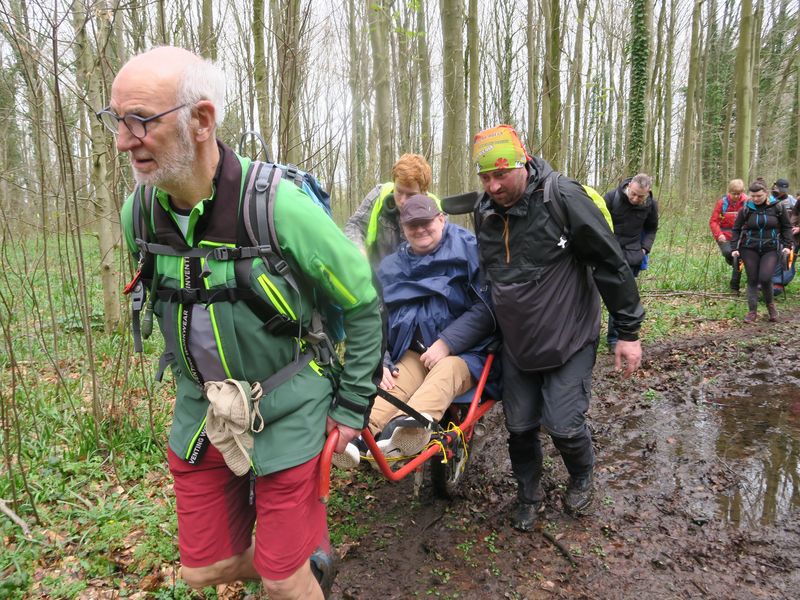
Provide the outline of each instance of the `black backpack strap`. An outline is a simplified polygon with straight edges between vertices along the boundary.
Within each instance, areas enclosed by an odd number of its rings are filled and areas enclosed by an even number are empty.
[[[551,217],[566,238],[569,238],[569,222],[563,204],[563,200],[558,185],[558,179],[562,175],[554,170],[545,177],[543,201]]]
[[[148,320],[149,326],[142,328],[141,312],[145,308],[145,316],[147,320],[147,287],[153,278],[154,264],[154,257],[139,246],[139,261],[134,279],[135,283],[130,291],[131,299],[131,324],[135,353],[143,353],[143,337],[148,338],[152,330],[152,314]],[[140,241],[150,239],[150,230],[149,226],[153,192],[152,186],[137,185],[134,191],[132,199],[132,226],[135,240],[138,246]]]

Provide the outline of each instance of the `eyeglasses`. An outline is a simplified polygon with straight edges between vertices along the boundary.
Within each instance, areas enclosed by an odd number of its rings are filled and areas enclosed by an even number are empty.
[[[134,114],[128,114],[120,116],[111,111],[111,106],[107,107],[96,113],[97,117],[106,128],[116,136],[119,131],[119,122],[124,123],[130,133],[141,141],[147,134],[147,123],[148,123],[187,106],[185,103],[160,113],[149,117],[144,118]]]

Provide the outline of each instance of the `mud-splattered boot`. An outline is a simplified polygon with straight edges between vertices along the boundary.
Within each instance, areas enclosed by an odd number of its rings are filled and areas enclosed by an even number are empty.
[[[520,488],[518,496],[518,500],[511,517],[512,526],[519,531],[527,532],[533,528],[538,520],[538,516],[542,509],[544,497],[544,493],[540,483],[536,482],[531,490],[524,491]]]
[[[767,303],[768,319],[771,323],[777,321],[778,317],[778,312],[775,303]]]
[[[757,317],[757,311],[755,310],[750,310],[745,316],[743,320],[746,323],[753,323],[756,321]]]
[[[571,477],[564,498],[565,509],[569,513],[575,516],[579,516],[585,512],[591,504],[594,496],[593,476],[593,472],[591,471],[584,475],[576,477]]]
[[[527,503],[519,501],[516,506],[513,513],[511,522],[514,529],[523,532],[528,532],[533,528],[538,520],[538,516],[542,508],[542,502],[532,503]]]

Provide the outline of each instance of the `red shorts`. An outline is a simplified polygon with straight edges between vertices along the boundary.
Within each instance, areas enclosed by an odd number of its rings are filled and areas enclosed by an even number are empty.
[[[204,567],[241,553],[250,548],[254,522],[256,524],[254,564],[256,570],[262,577],[273,580],[284,580],[301,567],[319,545],[327,546],[326,510],[318,495],[318,456],[303,464],[278,472],[256,478],[254,506],[249,505],[250,475],[236,476],[228,468],[219,451],[211,444],[198,464],[191,465],[181,459],[170,449],[168,453],[169,468],[173,476],[178,518],[178,537],[181,563],[188,567]]]

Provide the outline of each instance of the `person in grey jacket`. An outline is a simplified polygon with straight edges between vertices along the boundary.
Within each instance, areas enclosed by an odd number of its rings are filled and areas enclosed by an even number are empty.
[[[654,243],[658,227],[658,205],[652,193],[652,179],[648,174],[641,173],[623,181],[618,188],[611,190],[603,196],[613,221],[613,230],[624,257],[636,278],[642,268],[646,268],[646,261]],[[607,340],[609,351],[613,354],[618,339],[618,335],[613,316],[609,314]]]
[[[503,124],[475,135],[472,160],[485,191],[477,201],[476,218],[481,259],[490,287],[498,324],[503,335],[503,401],[512,469],[518,484],[518,501],[511,519],[514,527],[525,532],[533,527],[545,496],[541,484],[543,454],[538,432],[545,426],[571,475],[564,499],[565,508],[573,514],[582,514],[592,502],[594,457],[591,436],[584,417],[590,402],[592,370],[595,360],[600,324],[600,296],[616,320],[620,337],[616,350],[615,366],[629,376],[641,365],[641,346],[637,335],[644,317],[635,280],[604,217],[578,182],[559,175],[542,159],[528,156],[515,130]],[[552,194],[546,200],[560,204],[567,222],[559,225],[545,202],[546,188]]]
[[[417,154],[405,153],[392,166],[392,181],[376,185],[365,197],[344,226],[344,234],[354,242],[369,260],[375,271],[384,257],[396,251],[401,243],[405,240],[399,221],[399,211],[407,200],[413,195],[422,193],[428,195],[438,202],[438,197],[428,192],[432,179],[432,170],[424,156]]]

